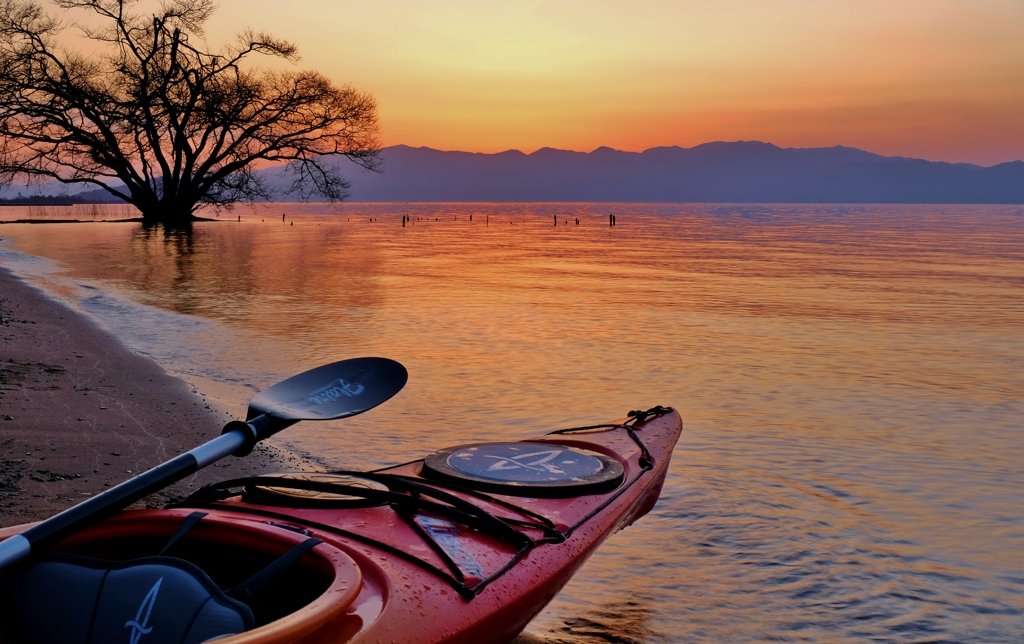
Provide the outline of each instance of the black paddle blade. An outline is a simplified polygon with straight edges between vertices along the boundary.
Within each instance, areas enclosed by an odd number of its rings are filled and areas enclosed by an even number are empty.
[[[385,402],[400,391],[408,381],[408,372],[401,363],[385,358],[365,357],[341,361],[315,368],[272,386],[256,395],[249,403],[247,421],[263,413],[277,420],[327,420],[338,419],[362,413]]]

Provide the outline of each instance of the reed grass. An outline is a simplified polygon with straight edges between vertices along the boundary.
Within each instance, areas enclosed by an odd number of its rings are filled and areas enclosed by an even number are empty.
[[[21,220],[42,221],[65,220],[90,221],[112,221],[136,218],[140,216],[138,210],[127,204],[74,204],[72,205],[35,205],[7,207],[0,209],[0,220],[9,221]]]

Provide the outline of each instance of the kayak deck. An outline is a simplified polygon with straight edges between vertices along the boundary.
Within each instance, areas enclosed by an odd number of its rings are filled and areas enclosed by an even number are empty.
[[[291,642],[334,644],[345,642],[497,643],[510,641],[550,601],[604,539],[647,513],[656,504],[682,424],[678,412],[656,407],[657,413],[642,413],[623,422],[560,431],[528,441],[551,447],[553,453],[568,448],[606,457],[622,468],[622,482],[606,492],[562,497],[524,487],[513,494],[475,490],[426,471],[422,460],[373,472],[341,472],[334,475],[356,478],[304,477],[250,477],[207,486],[174,509],[123,512],[59,544],[56,550],[114,559],[134,555],[118,544],[147,535],[154,544],[168,537],[187,516],[198,509],[207,513],[184,538],[192,552],[222,553],[212,559],[238,557],[253,559],[277,557],[311,536],[322,541],[299,559],[289,578],[276,581],[276,601],[288,608],[258,616],[255,629],[222,639],[224,643]],[[0,531],[0,539],[19,530]]]

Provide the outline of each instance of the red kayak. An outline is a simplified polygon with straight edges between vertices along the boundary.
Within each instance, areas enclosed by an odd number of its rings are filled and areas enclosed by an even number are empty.
[[[545,607],[604,540],[650,511],[657,501],[683,423],[675,410],[657,407],[611,424],[561,430],[524,442],[463,445],[437,452],[421,460],[375,472],[297,473],[236,479],[205,487],[181,504],[170,509],[122,511],[61,541],[30,562],[4,574],[0,642],[165,644],[213,641],[228,643],[499,643],[511,641]],[[23,532],[29,525],[0,530],[0,540]]]

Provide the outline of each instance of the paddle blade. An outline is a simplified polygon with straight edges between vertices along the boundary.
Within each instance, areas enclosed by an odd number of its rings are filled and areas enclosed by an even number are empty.
[[[338,419],[362,413],[385,402],[401,390],[408,380],[408,372],[401,363],[385,358],[365,357],[341,361],[319,367],[297,375],[270,387],[256,395],[250,402],[247,414],[247,420],[263,414],[282,420],[325,420]]]

